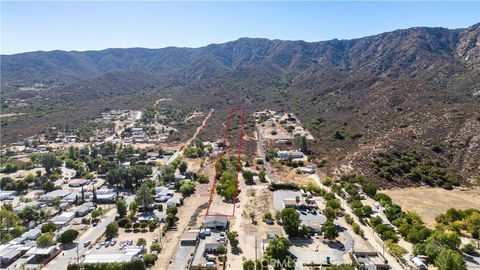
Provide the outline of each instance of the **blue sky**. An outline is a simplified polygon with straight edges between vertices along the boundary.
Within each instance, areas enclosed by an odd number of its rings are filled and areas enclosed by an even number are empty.
[[[376,34],[397,29],[418,26],[435,26],[451,28],[462,28],[480,22],[480,1],[470,2],[297,2],[114,2],[73,2],[69,1],[57,2],[9,2],[1,1],[1,53],[5,54],[41,50],[98,50],[108,48],[142,47],[157,48],[169,46],[196,47],[233,40],[243,37],[261,37],[275,39],[318,41],[336,38],[347,39]]]

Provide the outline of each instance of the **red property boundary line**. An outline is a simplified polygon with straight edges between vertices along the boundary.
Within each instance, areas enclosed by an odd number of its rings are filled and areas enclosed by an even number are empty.
[[[235,214],[236,205],[237,201],[238,189],[238,175],[241,168],[241,156],[243,149],[243,142],[245,115],[245,109],[241,107],[234,107],[230,109],[229,117],[227,120],[223,140],[222,150],[221,151],[215,167],[215,175],[211,190],[210,191],[210,195],[207,209],[206,216],[220,216],[233,217]],[[237,163],[235,183],[235,192],[234,199],[233,210],[231,215],[223,214],[209,214],[210,208],[214,197],[216,184],[217,184],[218,170],[220,163],[225,151],[228,133],[230,126],[231,120],[235,111],[241,111],[242,118],[241,122],[240,137],[238,149],[237,154]]]

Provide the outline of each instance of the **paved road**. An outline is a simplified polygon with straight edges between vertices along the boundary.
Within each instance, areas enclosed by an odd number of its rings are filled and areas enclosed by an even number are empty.
[[[354,218],[356,223],[358,223],[363,230],[365,234],[365,238],[367,239],[377,252],[382,253],[384,248],[384,243],[378,236],[374,235],[374,232],[372,228],[361,223],[359,221],[357,217],[353,212],[346,200],[339,196],[336,196],[341,200],[342,208],[345,209],[345,212]],[[401,266],[395,258],[387,252],[384,253],[386,259],[387,259],[389,264],[392,268],[392,270],[401,270],[406,268]],[[317,177],[315,180],[319,186],[330,192],[330,187],[324,186]],[[353,239],[352,242],[353,244]]]
[[[114,221],[117,211],[115,207],[114,207],[102,217],[101,221],[98,225],[94,227],[92,226],[77,239],[78,247],[78,257],[81,258],[85,253],[88,249],[84,248],[83,243],[89,240],[93,243],[96,239],[102,235],[105,231],[106,226],[111,222]],[[47,265],[44,269],[51,270],[56,270],[67,269],[69,262],[76,262],[77,258],[77,248],[71,248],[73,249],[65,250]],[[134,197],[135,196],[131,195],[126,198],[128,204],[133,201]]]

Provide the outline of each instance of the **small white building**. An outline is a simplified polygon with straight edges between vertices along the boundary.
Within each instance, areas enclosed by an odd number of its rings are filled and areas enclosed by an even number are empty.
[[[70,221],[74,219],[76,215],[76,213],[74,212],[65,212],[61,214],[52,218],[52,222],[59,226],[59,227],[64,226],[70,223]]]
[[[35,240],[42,234],[41,229],[37,228],[34,228],[34,229],[27,231],[26,232],[22,234],[22,238],[26,240]]]
[[[292,159],[303,158],[304,156],[305,155],[301,152],[297,151],[279,151],[278,153],[278,157],[281,159]]]
[[[14,191],[11,190],[7,191],[0,191],[0,201],[7,200],[13,200],[17,193],[17,191]]]
[[[309,166],[305,167],[300,167],[299,170],[303,173],[314,174],[315,172],[315,170],[313,166]]]
[[[206,216],[203,225],[203,227],[207,228],[216,229],[221,229],[223,230],[227,228],[228,224],[228,220],[227,216],[223,215],[213,214],[214,215],[210,215]]]
[[[69,187],[76,188],[90,184],[91,181],[86,179],[73,179],[68,182]]]
[[[70,192],[66,190],[64,190],[58,189],[60,190],[55,190],[40,196],[39,201],[47,202],[51,202],[57,197],[62,199],[70,194]]]
[[[181,202],[179,198],[171,198],[169,199],[168,199],[166,203],[168,208],[173,206],[177,207],[181,205]]]

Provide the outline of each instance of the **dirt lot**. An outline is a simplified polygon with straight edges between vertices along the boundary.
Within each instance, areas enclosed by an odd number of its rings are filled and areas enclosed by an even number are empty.
[[[291,183],[303,185],[313,181],[310,176],[312,175],[308,174],[300,174],[296,173],[296,168],[290,168],[285,166],[281,166],[279,169],[275,169],[273,173],[274,177],[283,183]]]
[[[400,205],[405,210],[409,210],[417,212],[423,219],[426,224],[433,227],[435,223],[435,217],[443,213],[450,208],[454,207],[459,209],[474,208],[480,209],[480,188],[464,188],[451,190],[447,190],[439,188],[433,188],[421,187],[419,188],[409,188],[385,190],[383,192],[392,198],[394,202]]]
[[[228,264],[228,269],[242,269],[243,258],[250,259],[254,259],[256,250],[258,258],[262,256],[262,242],[266,237],[267,232],[271,231],[275,231],[278,235],[282,235],[282,231],[278,224],[269,225],[262,221],[264,212],[270,211],[273,215],[275,213],[273,205],[273,195],[268,189],[267,185],[254,185],[252,186],[244,187],[242,192],[239,194],[240,206],[237,212],[236,210],[235,218],[231,220],[231,230],[239,232],[239,249],[232,251],[229,247]],[[253,224],[250,215],[251,212],[255,213],[256,224]],[[255,249],[255,244],[257,245],[257,249]]]

